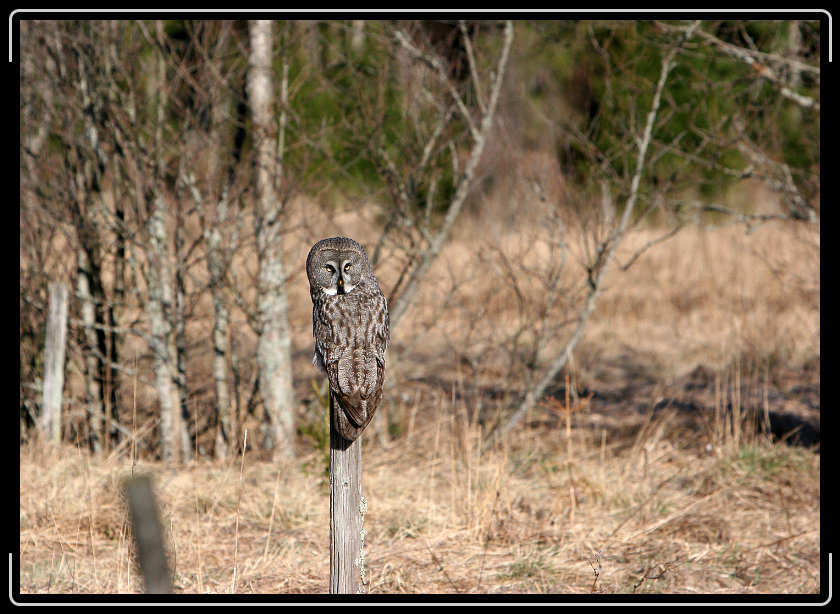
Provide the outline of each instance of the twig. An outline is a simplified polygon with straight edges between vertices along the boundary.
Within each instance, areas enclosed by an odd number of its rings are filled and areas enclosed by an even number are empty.
[[[240,514],[240,508],[242,489],[242,481],[244,466],[245,455],[247,447],[247,427],[244,432],[242,455],[240,468],[239,487],[237,501],[235,528],[235,542],[233,562],[233,574],[231,586],[231,594],[235,593],[237,566],[238,542],[238,533]]]
[[[428,543],[426,543],[427,548],[431,556],[434,563],[437,564],[440,570],[443,574],[446,580],[455,592],[459,592],[463,592],[457,587],[449,576],[446,570],[442,564],[433,551]]]
[[[474,140],[477,141],[480,139],[480,131],[476,126],[462,98],[458,93],[448,76],[447,71],[440,58],[434,55],[426,54],[414,45],[403,32],[398,30],[395,34],[395,38],[399,44],[417,60],[431,67],[440,81],[446,86],[452,98],[459,110],[464,120],[467,124]]]
[[[628,261],[620,266],[621,271],[627,271],[643,253],[652,247],[669,239],[676,235],[686,224],[686,222],[682,222],[677,224],[670,230],[666,233],[649,241],[632,255]]]
[[[601,560],[601,556],[602,550],[595,554],[595,558],[597,563],[597,567],[594,566],[590,560],[589,563],[593,569],[595,577],[590,591],[592,593],[596,593],[596,586],[600,576],[603,570]]]
[[[489,545],[490,538],[489,531],[485,537],[485,541],[481,561],[478,583],[477,582],[476,592],[480,591],[487,550]],[[491,522],[494,522],[496,509],[500,496],[500,491],[497,489],[491,516]]]
[[[645,580],[657,580],[662,579],[671,568],[681,565],[684,561],[675,560],[673,561],[669,561],[662,565],[655,565],[652,563],[648,563],[642,576],[637,583],[634,584],[633,593],[643,584]],[[651,574],[656,567],[659,571],[656,575]]]
[[[464,20],[459,20],[458,25],[463,38],[463,41],[474,86],[476,96],[479,107],[482,113],[486,113],[486,105],[480,85],[473,49],[467,28]]]
[[[816,528],[789,535],[770,542],[759,545],[744,551],[745,554],[763,548],[768,548],[779,545],[787,541],[793,540],[801,537],[815,533],[819,533],[821,529]]]

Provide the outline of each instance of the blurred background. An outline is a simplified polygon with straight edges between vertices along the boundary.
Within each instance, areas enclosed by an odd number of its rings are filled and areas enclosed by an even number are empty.
[[[776,248],[759,257],[780,283],[805,283],[794,289],[818,308],[818,243],[785,263],[781,251],[809,248],[808,230],[819,228],[820,21],[643,22],[639,21],[323,21],[276,22],[263,32],[237,21],[22,21],[19,42],[21,143],[20,272],[20,440],[25,441],[45,418],[41,403],[49,284],[61,281],[69,291],[63,392],[57,437],[105,453],[140,431],[139,451],[172,460],[195,453],[223,455],[238,445],[245,423],[261,429],[260,447],[284,453],[308,419],[314,373],[305,362],[311,348],[303,263],[309,245],[326,236],[349,235],[365,244],[390,299],[393,327],[391,394],[397,395],[405,378],[443,379],[459,368],[480,395],[504,396],[500,414],[545,394],[586,329],[612,269],[629,268],[659,241],[686,248],[700,228],[734,226],[735,237],[710,250],[705,234],[699,251],[676,250],[701,270],[760,225]],[[721,334],[717,365],[749,351],[756,362],[819,361],[818,327],[780,347],[745,348],[724,331],[731,314],[706,323]],[[673,312],[628,325],[652,331],[684,309],[697,309],[698,280],[682,280]],[[639,319],[642,302],[658,300],[643,290],[615,311]],[[673,263],[665,263],[655,275],[673,275]],[[636,240],[622,263],[613,256]],[[666,347],[686,344],[667,332]]]

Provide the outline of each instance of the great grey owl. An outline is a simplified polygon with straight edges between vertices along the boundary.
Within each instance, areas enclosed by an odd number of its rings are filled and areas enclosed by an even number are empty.
[[[333,425],[347,441],[354,441],[369,423],[381,400],[384,380],[386,349],[391,335],[387,301],[381,290],[362,245],[349,238],[335,237],[319,241],[312,247],[307,258],[306,267],[313,307],[313,331],[315,342],[313,363],[327,374],[330,386]]]

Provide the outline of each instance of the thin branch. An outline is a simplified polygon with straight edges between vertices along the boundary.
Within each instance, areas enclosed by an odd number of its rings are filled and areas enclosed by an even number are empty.
[[[642,254],[652,247],[661,243],[675,236],[688,222],[684,221],[675,225],[674,227],[664,234],[649,241],[632,255],[628,261],[624,264],[620,265],[620,269],[624,271],[628,270]]]
[[[416,60],[426,64],[433,70],[438,78],[447,88],[455,103],[468,126],[474,142],[480,139],[480,130],[476,125],[465,103],[449,78],[446,69],[438,56],[424,53],[412,43],[404,33],[398,30],[395,34],[395,38],[400,45]],[[507,55],[505,49],[502,54]]]
[[[795,219],[806,220],[813,223],[819,223],[819,218],[813,206],[803,198],[793,179],[790,168],[786,163],[774,161],[747,137],[742,137],[738,144],[738,148],[750,161],[752,167],[765,168],[770,171],[760,178],[773,190],[788,197],[791,204],[791,216]],[[746,132],[746,126],[740,126],[742,133]]]
[[[459,20],[458,25],[463,38],[464,45],[473,82],[477,101],[479,108],[482,113],[486,113],[486,105],[480,84],[472,44],[464,20]]]
[[[513,39],[513,23],[507,20],[505,26],[503,46],[498,60],[496,73],[492,82],[490,97],[487,109],[483,115],[478,129],[471,130],[474,140],[473,147],[457,186],[455,193],[448,207],[441,226],[420,257],[418,264],[412,271],[403,290],[394,302],[390,310],[391,325],[394,326],[410,304],[420,282],[443,247],[461,210],[472,183],[475,171],[484,149],[490,131],[494,121],[504,75]],[[410,45],[398,31],[398,39],[405,41],[403,45]],[[452,91],[453,97],[457,97],[457,92]]]
[[[769,214],[748,213],[720,204],[694,200],[674,201],[674,207],[690,207],[695,209],[699,212],[719,213],[725,215],[733,220],[733,223],[743,223],[747,225],[749,232],[765,222],[776,221],[791,221],[791,216],[785,213]],[[814,223],[819,223],[819,218],[815,218]]]
[[[712,44],[725,53],[742,61],[756,71],[759,76],[780,86],[780,93],[800,106],[820,111],[820,103],[813,98],[793,91],[777,70],[773,68],[771,64],[783,64],[797,72],[808,72],[819,78],[820,68],[792,59],[783,57],[776,54],[763,53],[755,49],[747,49],[724,41],[698,27],[695,31],[699,37]],[[669,26],[665,24],[659,24],[665,29],[686,32],[686,28],[678,26]]]

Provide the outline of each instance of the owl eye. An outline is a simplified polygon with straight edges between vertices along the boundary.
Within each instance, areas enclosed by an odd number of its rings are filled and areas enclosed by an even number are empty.
[[[344,272],[349,272],[350,268],[351,268],[351,264],[349,262],[345,264],[344,268]]]
[[[331,274],[335,272],[335,270],[333,266],[328,264],[326,265],[325,266],[326,270]]]

